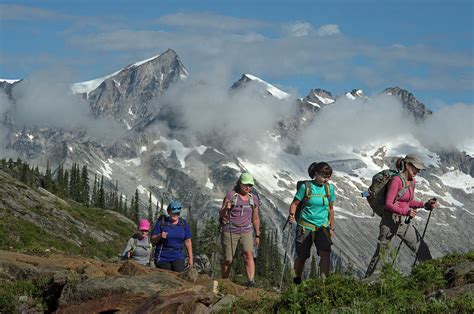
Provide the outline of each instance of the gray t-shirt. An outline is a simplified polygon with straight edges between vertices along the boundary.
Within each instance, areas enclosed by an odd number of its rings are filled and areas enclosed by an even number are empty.
[[[131,237],[128,241],[126,246],[122,254],[126,259],[127,255],[127,252],[133,249],[133,253],[132,253],[130,258],[142,265],[147,266],[150,260],[150,256],[152,249],[149,237],[146,237],[140,240],[138,237]]]

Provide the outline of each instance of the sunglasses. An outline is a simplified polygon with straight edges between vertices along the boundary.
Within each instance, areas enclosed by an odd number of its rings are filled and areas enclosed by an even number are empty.
[[[243,188],[249,189],[253,187],[253,185],[249,184],[242,184]]]

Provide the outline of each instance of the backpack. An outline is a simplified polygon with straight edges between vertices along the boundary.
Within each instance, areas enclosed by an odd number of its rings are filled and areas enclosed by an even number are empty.
[[[379,172],[373,176],[371,184],[368,189],[369,195],[367,196],[367,200],[374,213],[381,217],[385,213],[386,192],[387,194],[388,183],[393,176],[400,176],[402,183],[402,188],[397,194],[395,201],[404,195],[407,189],[406,185],[406,181],[404,177],[400,175],[398,171],[390,169],[386,169]]]
[[[234,191],[233,194],[233,196],[231,202],[231,208],[228,214],[228,216],[233,209],[234,209],[238,199],[239,193],[238,193]],[[249,204],[253,211],[254,207],[255,209],[254,195],[251,193],[248,194],[249,200]],[[240,210],[241,217],[243,214],[243,205]],[[220,218],[220,222],[221,226],[225,224],[223,222]],[[229,219],[228,224],[229,224],[233,225]],[[252,221],[249,226],[246,227],[253,225]],[[258,199],[258,194],[256,194],[256,195]]]
[[[137,233],[131,238],[133,239],[130,251],[131,257],[138,246],[138,238],[139,234]],[[150,237],[148,237],[149,241],[149,247],[141,246],[145,249],[150,250],[150,255],[149,260],[147,266],[151,265],[151,263],[153,256],[153,245],[151,240]]]
[[[172,224],[166,221],[166,219],[167,215],[163,214],[161,215],[160,215],[158,219],[160,226],[161,231],[163,231],[163,230],[166,225],[169,226]],[[182,227],[184,232],[185,232],[186,222],[184,218],[179,217],[178,219],[178,223],[177,225]],[[163,240],[164,242],[164,239],[160,239],[158,243],[154,245],[162,244],[161,243]]]
[[[301,213],[303,209],[304,209],[309,198],[311,198],[311,181],[305,180],[303,181],[298,181],[296,185],[296,190],[298,191],[301,185],[304,184],[305,186],[305,193],[304,197],[299,203],[296,209],[295,216],[295,221],[299,222],[301,214]],[[331,196],[330,191],[330,187],[329,183],[325,183],[324,185],[326,194],[325,195],[329,202]],[[329,206],[328,208],[328,218],[329,216]],[[324,203],[324,197],[323,199],[323,205]]]

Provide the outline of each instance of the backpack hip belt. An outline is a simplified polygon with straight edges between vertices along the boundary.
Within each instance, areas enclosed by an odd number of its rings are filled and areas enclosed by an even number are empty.
[[[313,224],[309,223],[306,222],[301,219],[300,219],[297,221],[298,225],[302,225],[301,226],[311,230],[312,231],[317,231],[321,228],[325,228],[325,226],[324,225],[319,227]]]

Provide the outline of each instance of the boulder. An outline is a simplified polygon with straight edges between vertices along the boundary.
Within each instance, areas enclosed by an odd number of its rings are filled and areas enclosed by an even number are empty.
[[[210,309],[207,307],[215,301],[215,297],[210,293],[209,293],[205,287],[196,285],[198,286],[189,286],[176,289],[168,289],[157,293],[148,298],[136,311],[136,313],[168,313],[172,314],[177,313],[210,313]]]

